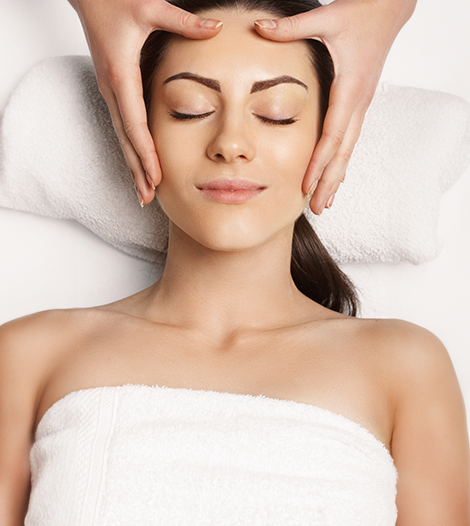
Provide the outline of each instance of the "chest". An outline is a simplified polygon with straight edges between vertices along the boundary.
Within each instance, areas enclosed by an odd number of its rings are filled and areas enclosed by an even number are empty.
[[[374,365],[361,353],[356,351],[357,341],[348,346],[326,334],[312,337],[299,331],[272,335],[249,335],[217,346],[209,339],[196,334],[191,335],[178,331],[163,330],[152,332],[116,331],[91,340],[86,344],[65,353],[52,373],[39,405],[36,425],[50,406],[71,392],[89,388],[130,384],[153,385],[237,394],[262,395],[270,398],[294,401],[324,408],[342,415],[362,425],[389,447],[391,431],[391,419],[387,409],[387,397]]]

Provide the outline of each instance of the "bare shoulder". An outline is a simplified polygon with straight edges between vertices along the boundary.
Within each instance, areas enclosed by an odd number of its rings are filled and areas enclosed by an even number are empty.
[[[450,355],[441,340],[431,332],[424,328],[408,322],[397,320],[384,320],[378,331],[381,342],[380,346],[384,369],[389,379],[390,391],[394,401],[396,417],[395,428],[399,427],[408,416],[414,412],[424,415],[434,405],[434,410],[439,406],[445,414],[461,417],[464,424],[464,408],[463,399]]]
[[[61,354],[66,353],[71,344],[98,330],[98,320],[104,315],[92,309],[66,309],[44,311],[19,318],[8,322],[0,326],[0,375],[2,388],[13,383],[18,387],[22,385],[25,391],[35,390],[37,395],[42,383],[48,377],[48,372]]]
[[[381,320],[376,323],[370,323],[371,333],[381,360],[381,371],[385,379],[393,421],[391,445],[391,453],[398,471],[397,502],[399,517],[397,525],[404,526],[419,524],[469,524],[469,447],[464,402],[450,356],[442,342],[431,332],[414,324],[397,320]]]
[[[99,333],[103,323],[103,317],[110,317],[104,313],[100,313],[92,309],[74,309],[44,311],[13,320],[0,326],[0,517],[7,518],[9,524],[23,524],[29,498],[30,484],[30,471],[29,458],[32,439],[37,420],[38,408],[42,399],[43,392],[56,365],[74,349],[74,343]]]
[[[37,350],[41,348],[48,348],[54,340],[56,334],[62,330],[65,311],[44,311],[19,318],[8,322],[0,326],[0,359],[3,366],[16,361],[24,364],[23,373],[28,373],[30,369],[35,369],[34,363],[41,359]]]
[[[368,354],[376,356],[382,361],[385,367],[391,370],[399,369],[404,374],[423,371],[423,364],[430,368],[435,367],[439,368],[444,364],[451,365],[450,357],[444,345],[432,332],[415,324],[406,321],[395,319],[358,319],[350,318],[338,321],[342,324],[344,330],[342,331],[346,338],[358,343]]]
[[[42,383],[50,366],[54,348],[58,348],[66,314],[52,311],[35,314],[17,319],[0,326],[0,427],[1,431],[0,436],[0,516],[7,518],[9,523],[22,524],[25,516],[29,495],[30,474],[29,459],[31,440]]]
[[[8,351],[14,345],[16,352],[23,353],[23,356],[29,352],[34,355],[34,349],[50,347],[54,342],[59,341],[62,336],[69,335],[71,331],[79,322],[81,331],[86,325],[91,326],[93,309],[59,309],[53,310],[43,311],[12,320],[0,326],[0,354]]]
[[[25,416],[23,423],[34,429],[38,410],[43,400],[43,395],[50,387],[52,380],[57,377],[57,371],[62,371],[77,353],[77,349],[93,347],[93,342],[103,340],[103,334],[111,333],[111,327],[116,325],[114,318],[117,314],[93,308],[87,309],[68,309],[43,311],[10,321],[0,326],[0,412],[2,417],[12,411]]]
[[[356,330],[360,334],[369,355],[373,355],[387,386],[390,404],[398,407],[407,402],[414,393],[419,393],[422,397],[436,392],[436,384],[442,389],[459,390],[457,379],[449,353],[439,338],[428,330],[415,324],[401,320],[387,319],[371,320],[359,320],[359,325]]]
[[[368,338],[371,348],[378,352],[385,368],[397,389],[397,396],[402,388],[406,393],[419,381],[426,383],[432,382],[438,376],[442,379],[446,378],[450,381],[455,381],[455,372],[448,351],[438,337],[428,330],[415,324],[401,320],[390,319],[382,320],[364,320],[365,324],[364,328],[369,334]],[[413,379],[413,385],[408,384]]]

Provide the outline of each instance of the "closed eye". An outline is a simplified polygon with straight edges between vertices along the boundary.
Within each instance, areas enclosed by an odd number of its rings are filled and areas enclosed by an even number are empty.
[[[295,123],[298,119],[291,118],[283,119],[275,120],[277,119],[269,119],[269,118],[258,115],[255,114],[256,117],[263,122],[273,125],[289,125]]]
[[[174,118],[180,120],[185,120],[202,119],[209,116],[215,112],[213,111],[209,112],[200,114],[191,114],[176,112],[168,112],[169,115]]]

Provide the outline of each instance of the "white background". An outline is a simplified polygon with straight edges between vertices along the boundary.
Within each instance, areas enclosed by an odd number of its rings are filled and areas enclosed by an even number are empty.
[[[107,245],[78,224],[45,218],[0,208],[0,323],[28,313],[49,308],[85,306],[103,303],[128,295],[152,283],[154,275],[150,266]],[[470,249],[470,169],[445,196],[441,212],[441,233],[445,241],[443,252],[433,261],[417,266],[409,264],[392,265],[376,264],[347,265],[345,269],[362,291],[364,316],[401,318],[420,324],[437,334],[447,346],[457,371],[468,407],[470,403]],[[399,35],[389,56],[382,78],[391,83],[444,91],[460,96],[470,102],[470,3],[466,0],[419,0],[415,14]],[[0,0],[0,109],[6,103],[8,96],[23,74],[37,61],[50,56],[72,54],[87,54],[88,50],[78,19],[66,0]]]

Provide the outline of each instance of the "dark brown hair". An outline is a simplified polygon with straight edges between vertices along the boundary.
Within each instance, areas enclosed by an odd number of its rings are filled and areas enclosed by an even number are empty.
[[[353,316],[357,315],[358,303],[357,293],[352,283],[333,260],[302,213],[295,223],[292,248],[291,273],[295,284],[300,291],[314,301],[332,310]],[[240,9],[246,11],[264,11],[276,17],[292,16],[322,6],[317,0],[168,0],[171,4],[190,12],[195,13],[212,9]],[[148,110],[151,102],[152,84],[154,74],[165,53],[171,39],[171,33],[156,31],[150,35],[142,50],[140,66],[141,65],[144,98]],[[323,123],[328,106],[329,94],[334,75],[334,66],[328,50],[320,41],[310,39],[305,41],[310,50],[313,66],[320,86],[320,118]]]

